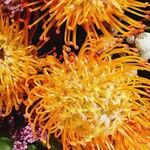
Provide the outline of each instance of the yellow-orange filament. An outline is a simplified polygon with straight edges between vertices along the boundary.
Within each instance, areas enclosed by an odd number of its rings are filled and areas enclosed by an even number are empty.
[[[72,53],[67,53],[67,47],[63,52],[64,62],[62,63],[53,56],[49,56],[42,60],[43,74],[31,76],[27,79],[26,86],[30,89],[28,97],[29,97],[26,111],[26,115],[34,131],[37,125],[42,129],[42,141],[47,143],[48,148],[50,148],[49,138],[52,134],[61,140],[64,150],[76,149],[95,150],[99,149],[108,150],[112,149],[116,150],[137,149],[141,146],[147,150],[150,148],[149,142],[150,130],[150,112],[149,114],[150,106],[149,100],[150,98],[150,94],[145,91],[150,90],[150,80],[139,76],[133,72],[136,70],[143,70],[150,71],[150,65],[137,55],[137,50],[126,46],[120,43],[121,39],[116,39],[105,37],[98,39],[93,39],[91,36],[91,39],[86,41],[82,48],[80,50],[78,56]],[[113,57],[117,55],[120,56],[121,53],[125,54],[121,57]],[[44,138],[46,134],[48,138]]]
[[[19,25],[20,24],[14,23],[10,23],[9,19],[8,18],[4,18],[1,12],[0,13],[0,117],[8,116],[7,115],[11,113],[12,108],[19,109],[18,105],[23,101],[24,91],[24,84],[25,80],[29,75],[36,74],[36,69],[38,65],[37,61],[36,60],[36,53],[37,49],[36,47],[31,45],[29,46],[26,44],[28,40],[27,38],[26,40],[26,30],[21,30],[20,32]]]
[[[149,4],[149,3],[140,2],[137,0],[124,0],[126,1],[115,0],[111,1],[111,0],[104,1],[100,0],[65,0],[67,1],[61,0],[53,0],[49,1],[43,1],[38,3],[37,1],[26,4],[26,6],[31,7],[30,12],[39,10],[41,11],[45,11],[45,13],[32,24],[31,23],[30,28],[46,17],[48,17],[48,19],[44,22],[43,26],[44,30],[43,33],[40,38],[45,39],[49,30],[53,27],[52,26],[56,25],[58,28],[57,32],[59,32],[59,28],[60,28],[62,24],[66,22],[65,32],[65,36],[64,39],[66,44],[68,45],[72,45],[78,48],[76,44],[76,34],[77,26],[79,25],[83,26],[87,33],[88,35],[89,33],[90,32],[94,32],[97,37],[97,33],[96,28],[102,31],[105,35],[110,36],[112,35],[111,31],[107,28],[105,24],[107,23],[110,27],[116,30],[121,34],[126,36],[132,34],[137,30],[135,29],[139,29],[142,31],[144,28],[143,24],[129,17],[124,13],[126,12],[130,12],[130,13],[140,17],[147,17],[148,11],[142,9],[150,5]],[[132,29],[131,27],[129,28],[128,26],[132,26]],[[41,2],[41,5],[38,4]]]

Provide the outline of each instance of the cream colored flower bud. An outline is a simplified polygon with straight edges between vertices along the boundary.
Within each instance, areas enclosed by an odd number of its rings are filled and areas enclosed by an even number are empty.
[[[142,58],[146,59],[150,59],[150,33],[146,32],[144,32],[140,34],[136,37],[135,42],[136,47],[140,50],[140,54]]]

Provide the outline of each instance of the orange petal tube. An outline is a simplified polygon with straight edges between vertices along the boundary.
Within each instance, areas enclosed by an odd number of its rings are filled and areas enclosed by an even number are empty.
[[[10,24],[10,20],[7,18],[3,17],[2,13],[0,13],[0,117],[3,117],[9,115],[13,107],[15,107],[15,109],[18,109],[18,105],[22,102],[24,93],[24,88],[23,83],[24,85],[24,80],[31,75],[36,74],[37,63],[36,58],[36,47],[31,45],[27,46],[28,39],[26,35],[26,30],[19,30],[19,24],[15,23]]]
[[[147,18],[149,15],[149,11],[144,10],[142,9],[148,6],[149,6],[148,2],[144,3],[137,0],[82,0],[36,0],[32,2],[24,2],[24,7],[30,7],[30,12],[34,12],[38,10],[44,12],[42,16],[33,22],[29,27],[30,28],[38,23],[39,21],[44,20],[43,28],[44,30],[40,38],[43,39],[47,39],[47,35],[48,31],[55,25],[59,28],[55,31],[58,33],[60,32],[59,30],[62,24],[66,22],[66,25],[64,35],[64,39],[66,44],[68,45],[72,45],[76,48],[77,48],[76,41],[76,37],[77,25],[79,25],[83,26],[87,33],[94,32],[97,36],[97,29],[101,30],[105,35],[110,36],[111,34],[106,26],[106,24],[110,26],[112,28],[118,31],[123,35],[129,35],[137,31],[135,30],[139,28],[142,32],[144,27],[142,23],[131,18],[124,12],[128,12],[137,16]]]
[[[79,150],[83,149],[88,150],[121,150],[132,149],[137,150],[140,146],[146,150],[150,149],[149,141],[150,143],[150,129],[149,131],[150,123],[150,102],[149,104],[150,94],[146,92],[150,87],[150,80],[139,76],[133,72],[136,70],[143,70],[150,71],[150,65],[142,60],[144,59],[137,56],[136,49],[130,48],[117,42],[111,45],[106,44],[107,40],[106,41],[102,39],[96,40],[93,39],[89,41],[87,40],[79,52],[78,56],[72,53],[68,54],[66,50],[63,51],[64,61],[63,63],[59,62],[54,56],[47,56],[43,61],[44,66],[43,69],[43,74],[36,75],[29,78],[28,79],[25,85],[30,87],[30,91],[28,94],[28,103],[26,109],[26,116],[33,129],[33,133],[35,134],[35,129],[37,126],[41,128],[41,140],[47,143],[47,147],[51,148],[49,141],[51,135],[53,135],[61,141],[64,150],[74,149]],[[121,57],[115,57],[120,55],[121,52],[125,54]]]

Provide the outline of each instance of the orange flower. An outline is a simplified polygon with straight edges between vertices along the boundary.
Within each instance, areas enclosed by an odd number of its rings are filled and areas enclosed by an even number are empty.
[[[76,47],[77,49],[76,41],[76,37],[77,25],[79,25],[83,26],[87,33],[94,32],[96,36],[97,34],[97,29],[101,30],[105,35],[110,36],[111,34],[108,30],[106,26],[107,23],[110,26],[114,29],[118,31],[122,34],[128,36],[126,35],[132,34],[135,30],[134,28],[143,30],[144,25],[140,22],[135,20],[128,16],[125,12],[128,12],[134,15],[142,17],[148,17],[148,11],[144,11],[143,8],[147,7],[149,4],[147,3],[139,2],[139,0],[40,0],[36,0],[33,2],[25,2],[23,6],[26,7],[30,7],[30,12],[33,12],[39,10],[45,13],[33,23],[28,27],[30,28],[45,18],[46,18],[43,25],[44,32],[42,34],[40,38],[42,39],[46,39],[47,33],[52,27],[53,26],[55,25],[59,28],[55,31],[58,33],[60,32],[60,28],[62,24],[66,22],[66,24],[64,36],[65,43],[68,45],[72,45]],[[131,25],[133,27],[128,27]]]
[[[149,150],[150,145],[146,144],[150,142],[150,133],[149,129],[150,125],[149,118],[150,114],[149,110],[150,106],[149,102],[150,96],[145,90],[150,88],[150,80],[139,76],[133,72],[136,70],[145,70],[150,71],[150,65],[143,62],[143,58],[136,56],[136,49],[126,47],[122,44],[118,43],[108,46],[105,51],[106,42],[103,38],[98,41],[92,40],[86,42],[81,49],[78,56],[72,53],[67,54],[66,50],[63,51],[64,61],[63,63],[59,62],[55,57],[51,56],[45,57],[47,58],[42,60],[45,61],[45,67],[43,67],[43,74],[36,75],[28,78],[27,84],[34,85],[31,89],[28,96],[29,100],[26,110],[26,116],[33,129],[33,134],[37,126],[41,128],[42,132],[41,133],[42,141],[47,143],[48,148],[50,148],[49,139],[51,135],[52,135],[61,140],[64,150],[77,149],[101,150],[117,149],[115,150],[126,149],[139,149],[140,145],[143,148]],[[120,57],[116,56],[122,52],[127,55]],[[47,140],[44,139],[47,134]]]
[[[36,55],[36,47],[32,46],[33,45],[27,46],[28,40],[29,39],[25,36],[27,35],[25,30],[19,30],[19,24],[15,23],[9,24],[10,20],[7,18],[3,17],[1,11],[0,13],[0,117],[2,116],[3,117],[7,115],[11,112],[12,108],[15,107],[15,109],[18,109],[18,105],[22,102],[23,92],[23,84],[25,79],[30,75],[36,74],[36,70],[35,67],[37,66],[37,62],[35,61]]]

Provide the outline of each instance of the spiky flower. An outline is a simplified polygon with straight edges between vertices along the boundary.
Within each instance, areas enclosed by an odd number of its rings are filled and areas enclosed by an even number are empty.
[[[18,104],[20,104],[22,100],[24,90],[23,85],[24,81],[28,76],[36,73],[37,62],[35,61],[36,55],[36,47],[35,47],[31,45],[29,46],[27,45],[28,41],[26,30],[19,30],[19,24],[15,23],[10,24],[10,22],[8,18],[4,18],[0,12],[0,116],[4,116],[8,115],[11,111],[14,106],[16,110],[17,108],[18,110]]]
[[[43,74],[37,75],[28,79],[27,83],[33,83],[31,90],[29,93],[29,103],[26,110],[26,115],[35,133],[36,126],[40,126],[42,132],[41,136],[44,143],[45,135],[47,135],[47,145],[50,149],[49,139],[52,134],[57,138],[62,141],[63,148],[64,150],[77,149],[101,150],[114,149],[118,150],[123,149],[135,149],[141,147],[148,150],[150,148],[148,144],[150,141],[149,136],[150,138],[150,120],[149,103],[150,95],[146,92],[150,86],[150,80],[141,77],[132,72],[135,70],[145,70],[150,71],[150,65],[145,63],[140,57],[136,56],[135,49],[127,47],[118,43],[110,45],[105,50],[106,41],[100,39],[99,41],[89,40],[93,43],[87,41],[80,50],[78,57],[74,53],[67,54],[66,50],[64,50],[64,62],[62,63],[52,56],[48,56],[45,61],[45,66],[43,69]],[[127,55],[120,57],[116,56],[122,52]]]
[[[128,16],[126,12],[128,12],[134,15],[142,17],[148,17],[148,12],[142,9],[146,7],[150,4],[142,2],[138,0],[83,0],[36,0],[33,2],[26,2],[24,3],[24,7],[30,6],[28,7],[32,8],[29,10],[32,12],[39,10],[45,13],[32,24],[29,26],[30,28],[45,18],[46,18],[43,25],[44,31],[42,35],[41,34],[41,39],[45,39],[47,32],[55,25],[59,28],[55,31],[57,32],[61,32],[59,30],[62,24],[66,22],[66,24],[64,36],[65,43],[69,45],[77,46],[76,43],[76,37],[77,25],[80,25],[84,27],[84,28],[87,32],[88,35],[90,31],[94,32],[97,36],[97,32],[96,29],[97,29],[101,30],[104,34],[110,36],[111,33],[109,32],[107,27],[108,25],[119,32],[124,35],[128,35],[135,31],[135,29],[133,28],[143,29],[143,26],[141,22],[135,20]]]

